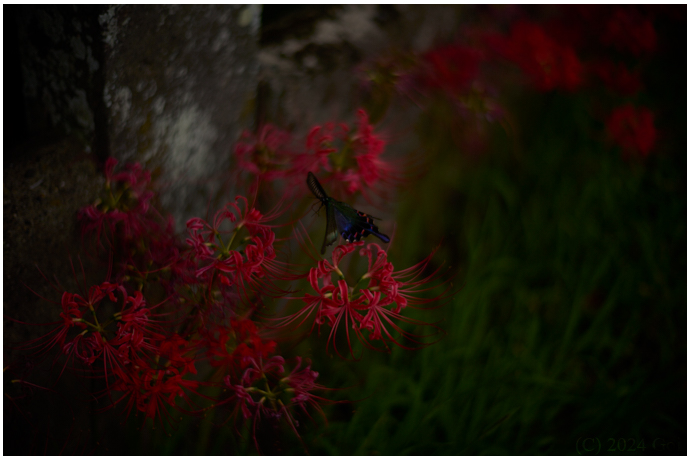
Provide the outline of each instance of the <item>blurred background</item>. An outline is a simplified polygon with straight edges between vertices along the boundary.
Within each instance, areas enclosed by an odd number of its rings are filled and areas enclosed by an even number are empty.
[[[312,337],[294,350],[310,355],[321,384],[338,389],[325,397],[353,402],[326,406],[327,426],[316,416],[299,427],[312,455],[573,455],[581,453],[687,454],[687,181],[687,6],[434,6],[380,5],[340,6],[3,6],[4,44],[3,184],[4,315],[27,323],[50,322],[52,305],[34,295],[55,296],[36,268],[70,286],[69,260],[81,251],[75,212],[94,201],[103,182],[100,170],[107,157],[144,163],[160,187],[160,208],[173,215],[179,232],[188,218],[202,215],[243,190],[232,149],[244,130],[255,133],[268,122],[303,139],[312,127],[333,121],[355,124],[357,108],[366,108],[375,132],[386,141],[385,159],[405,172],[380,201],[353,197],[349,204],[382,218],[380,228],[395,235],[388,254],[397,268],[411,267],[439,247],[430,267],[444,269],[435,297],[452,283],[452,296],[438,309],[414,313],[416,319],[438,323],[445,333],[437,343],[418,351],[366,352],[359,361],[344,361],[325,352],[325,337]],[[252,454],[251,443],[238,441],[232,430],[187,416],[173,432],[158,431],[117,409],[102,413],[64,377],[50,390],[19,388],[4,375],[4,454]],[[4,367],[23,360],[11,343],[35,338],[35,328],[4,320]],[[261,438],[268,454],[300,454],[304,450],[293,434],[287,431],[275,439]],[[320,245],[323,228],[317,223],[312,238]]]

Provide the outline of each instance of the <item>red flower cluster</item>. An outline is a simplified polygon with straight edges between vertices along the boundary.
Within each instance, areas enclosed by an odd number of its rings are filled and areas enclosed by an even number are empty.
[[[375,131],[365,110],[358,110],[356,124],[328,123],[311,128],[302,151],[291,149],[291,135],[271,125],[264,125],[255,136],[245,131],[233,152],[241,170],[267,182],[280,181],[287,191],[280,203],[264,214],[252,200],[238,195],[207,219],[197,217],[187,220],[184,242],[175,232],[172,217],[165,219],[155,208],[150,173],[137,164],[128,164],[116,171],[117,161],[109,158],[105,164],[105,185],[99,200],[79,212],[83,239],[94,243],[93,259],[104,264],[108,272],[82,296],[58,287],[62,298],[51,324],[53,330],[24,347],[42,356],[57,349],[56,358],[65,361],[63,369],[79,369],[85,378],[103,379],[106,388],[93,396],[108,408],[124,406],[127,414],[135,412],[164,425],[173,424],[179,412],[194,413],[224,406],[257,427],[261,419],[282,420],[297,434],[297,412],[318,411],[326,400],[315,394],[326,388],[316,383],[318,374],[297,355],[295,368],[286,372],[279,340],[287,340],[287,326],[302,324],[313,311],[316,325],[330,328],[327,349],[344,323],[351,356],[355,354],[349,339],[353,332],[370,349],[379,341],[387,351],[391,343],[407,349],[421,345],[419,328],[432,325],[405,316],[406,310],[437,300],[419,296],[436,274],[422,275],[432,256],[406,270],[395,270],[385,251],[379,245],[359,243],[336,247],[330,261],[320,260],[299,273],[281,257],[279,232],[283,200],[310,192],[303,182],[308,172],[318,173],[336,199],[357,193],[385,195],[398,174],[392,164],[382,158],[386,143]],[[428,84],[446,90],[462,90],[475,73],[479,56],[465,49],[451,47],[425,56],[430,69]],[[355,283],[348,284],[341,269],[342,257],[356,250],[368,260],[368,268]],[[265,311],[273,306],[282,310],[299,302],[300,312],[267,325]],[[206,387],[222,387],[226,390],[221,396]],[[451,61],[468,58],[467,67]]]
[[[215,324],[202,331],[203,337],[202,342],[207,351],[207,355],[210,360],[210,364],[216,367],[224,369],[227,373],[237,369],[244,369],[254,360],[266,359],[274,353],[277,345],[275,341],[262,339],[259,334],[259,329],[251,320],[246,319],[242,320],[231,320],[229,327],[221,324]]]
[[[246,198],[238,195],[234,202],[227,203],[224,208],[216,213],[212,225],[199,218],[192,218],[187,223],[188,234],[187,243],[194,250],[193,259],[196,265],[195,275],[200,280],[207,280],[210,273],[211,281],[217,275],[223,284],[230,286],[238,285],[244,292],[248,283],[253,289],[259,287],[259,279],[280,277],[282,271],[280,265],[275,261],[276,255],[274,249],[275,234],[267,223],[279,213],[263,216],[258,210],[250,207]],[[241,236],[240,232],[245,228],[247,236]],[[238,203],[243,203],[244,213]],[[230,226],[232,229],[224,230],[224,226]]]
[[[489,38],[489,44],[502,56],[516,63],[532,80],[537,88],[542,91],[548,91],[560,88],[572,91],[579,87],[582,81],[583,67],[573,48],[560,44],[546,33],[543,27],[534,23],[521,21],[513,25],[509,37],[495,36]]]
[[[298,423],[292,414],[293,408],[299,408],[308,414],[307,406],[311,406],[321,414],[325,420],[325,415],[318,404],[328,400],[313,394],[314,391],[326,390],[327,388],[315,383],[319,374],[311,369],[311,365],[301,368],[302,358],[298,357],[296,365],[290,373],[286,373],[284,368],[285,360],[282,356],[274,356],[267,360],[252,358],[238,384],[228,376],[224,379],[225,386],[229,389],[231,394],[225,402],[234,403],[245,419],[253,419],[254,432],[262,417],[274,420],[284,419],[299,439],[299,434],[297,430]],[[254,434],[255,446],[260,453],[260,447]]]
[[[142,282],[152,274],[164,270],[179,271],[180,255],[181,247],[175,237],[172,217],[165,219],[149,204],[155,193],[150,190],[151,174],[137,163],[125,165],[121,172],[113,172],[118,161],[110,157],[105,164],[105,171],[106,182],[101,196],[95,203],[79,211],[78,218],[81,223],[82,238],[93,241],[92,255],[96,256],[102,251],[115,253],[117,261],[118,277]]]
[[[444,91],[450,94],[458,94],[467,90],[477,75],[480,62],[484,59],[483,53],[474,48],[460,45],[448,45],[433,49],[424,54],[422,58],[426,66],[421,72],[421,80],[425,86]]]
[[[68,359],[65,366],[71,362],[82,364],[88,376],[103,378],[107,383],[106,389],[96,396],[112,401],[111,406],[126,398],[129,411],[135,407],[149,418],[162,420],[169,417],[168,407],[177,407],[176,397],[186,398],[198,388],[199,383],[190,377],[196,373],[194,352],[188,341],[165,330],[159,318],[162,314],[154,312],[162,306],[149,307],[140,290],[129,296],[125,285],[118,283],[105,282],[90,287],[87,296],[66,292],[62,295],[59,325],[46,335],[26,345],[43,355],[56,346]]]
[[[593,63],[591,67],[593,71],[609,89],[618,93],[624,96],[634,95],[642,89],[642,83],[638,72],[631,72],[622,62],[616,63],[610,60],[601,60]]]
[[[109,230],[107,237],[111,244],[115,242],[124,245],[129,244],[141,234],[149,230],[152,223],[149,213],[149,203],[154,193],[147,190],[151,177],[149,172],[142,169],[138,163],[128,165],[120,173],[113,173],[118,161],[110,157],[105,164],[105,175],[106,181],[103,195],[96,203],[81,210],[79,216],[82,223],[82,236],[94,234],[98,245],[102,244],[101,237],[104,230]]]
[[[412,53],[400,52],[391,54],[380,56],[376,59],[364,63],[357,69],[362,85],[362,89],[370,93],[369,97],[374,104],[383,104],[383,106],[375,107],[372,117],[375,118],[376,111],[381,109],[385,112],[386,107],[392,100],[394,95],[399,94],[416,101],[416,96],[420,86],[419,69],[421,65],[420,57]]]
[[[384,151],[385,142],[375,134],[367,113],[361,109],[357,113],[357,127],[351,129],[347,124],[330,122],[323,125],[314,126],[307,135],[304,150],[297,152],[290,151],[289,145],[290,135],[270,125],[263,126],[256,137],[245,133],[241,142],[236,145],[235,152],[240,167],[257,177],[270,181],[286,179],[288,183],[288,191],[304,191],[300,186],[308,172],[325,173],[323,182],[333,182],[333,195],[342,197],[360,192],[366,195],[371,191],[380,194],[384,186],[392,182],[395,176],[395,168],[381,157]]]
[[[406,349],[410,348],[393,337],[393,332],[414,343],[419,343],[416,336],[400,327],[397,323],[404,322],[419,326],[430,325],[404,316],[401,312],[406,307],[419,305],[438,300],[442,295],[433,299],[424,299],[416,296],[417,293],[431,288],[419,288],[435,278],[437,271],[425,277],[420,277],[434,253],[418,264],[405,270],[395,271],[393,266],[387,259],[387,253],[375,243],[371,243],[364,247],[363,241],[338,246],[333,250],[332,261],[321,260],[316,267],[309,269],[308,280],[316,295],[307,293],[299,299],[304,305],[298,312],[280,320],[280,326],[286,326],[296,322],[298,327],[306,322],[314,313],[312,329],[316,325],[320,328],[324,325],[330,329],[328,342],[332,343],[337,354],[336,339],[337,331],[343,325],[347,339],[350,355],[354,356],[350,338],[351,330],[360,341],[370,348],[375,348],[370,341],[381,341],[388,350],[387,341]],[[355,283],[347,283],[340,267],[343,257],[359,247],[363,247],[359,251],[359,257],[368,257],[368,269]],[[369,331],[367,338],[362,331]],[[334,284],[333,277],[337,279]]]
[[[653,120],[653,113],[645,107],[636,108],[628,104],[617,108],[612,112],[607,121],[606,125],[609,135],[613,141],[621,147],[625,156],[639,156],[646,157],[651,151],[654,145],[656,138],[656,131]]]
[[[322,126],[314,126],[307,137],[307,151],[296,156],[294,163],[296,180],[301,183],[308,172],[320,173],[324,183],[331,183],[331,192],[337,197],[342,197],[360,192],[366,196],[369,191],[391,182],[395,174],[393,165],[381,158],[386,143],[374,133],[366,112],[361,109],[357,112],[357,129],[352,129],[345,123],[328,123]]]
[[[289,149],[291,141],[291,136],[289,132],[281,130],[270,124],[261,127],[256,135],[246,130],[242,133],[240,141],[236,144],[234,153],[240,170],[248,172],[255,176],[267,181],[288,177],[290,173],[290,164],[293,153]]]
[[[487,33],[471,27],[458,31],[461,41],[436,47],[422,53],[400,52],[371,61],[362,71],[363,84],[376,106],[375,111],[385,113],[395,93],[405,96],[424,109],[435,101],[434,96],[440,95],[450,102],[458,117],[443,115],[453,139],[460,149],[476,152],[485,149],[486,122],[499,121],[504,128],[511,131],[513,122],[499,99],[501,78],[496,78],[495,58],[507,60],[516,64],[537,91],[544,92],[559,90],[573,91],[595,89],[602,84],[617,96],[629,97],[638,95],[644,88],[642,77],[647,60],[639,59],[648,56],[657,49],[657,36],[653,22],[654,12],[649,8],[632,6],[578,5],[551,8],[542,15],[513,8],[510,14],[495,18],[498,24],[520,18],[509,24],[508,34]],[[628,153],[649,154],[656,134],[650,116],[643,111],[636,115],[616,110],[607,124],[610,134]],[[549,17],[544,23],[523,18]],[[586,78],[590,84],[584,85]]]
[[[604,43],[620,50],[630,52],[632,55],[637,56],[650,53],[655,50],[657,39],[655,30],[652,22],[636,9],[629,7],[617,8],[606,24],[602,38]]]

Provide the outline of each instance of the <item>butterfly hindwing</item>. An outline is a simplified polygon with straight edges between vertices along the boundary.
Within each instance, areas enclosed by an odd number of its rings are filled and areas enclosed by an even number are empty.
[[[321,250],[321,254],[324,254],[326,247],[332,244],[337,240],[338,234],[338,229],[337,225],[335,212],[333,204],[329,202],[326,205],[327,222],[326,231],[323,242]],[[333,199],[328,198],[328,201]]]
[[[376,236],[387,244],[390,240],[387,236],[379,232],[378,228],[373,222],[373,217],[367,214],[356,210],[345,203],[337,202],[333,205],[335,213],[335,219],[339,232],[344,239],[349,242],[354,242],[359,241],[363,238],[371,234]]]

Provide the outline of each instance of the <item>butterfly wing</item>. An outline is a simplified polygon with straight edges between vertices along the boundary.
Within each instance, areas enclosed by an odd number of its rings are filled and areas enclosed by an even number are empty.
[[[307,176],[307,185],[310,190],[322,203],[326,207],[327,221],[326,231],[320,254],[325,254],[325,249],[336,241],[339,233],[347,242],[355,242],[371,234],[376,236],[385,243],[389,243],[390,239],[387,235],[380,233],[377,226],[373,222],[373,217],[357,210],[346,204],[335,200],[329,197],[324,190],[313,173],[309,172]]]
[[[328,196],[315,176],[312,172],[308,172],[307,180],[307,184],[311,192],[319,199],[325,204],[329,198]]]
[[[334,213],[333,204],[334,200],[329,197],[328,196],[315,176],[312,172],[308,172],[307,179],[307,185],[310,190],[322,203],[322,205],[326,207],[327,221],[326,231],[320,254],[324,254],[326,247],[332,244],[336,241],[338,235],[338,231]]]
[[[338,202],[334,202],[333,208],[335,216],[335,221],[338,231],[347,242],[355,242],[371,234],[381,239],[384,243],[388,243],[390,239],[387,235],[380,233],[377,226],[373,222],[374,218],[367,214],[357,210],[344,203]]]
[[[338,236],[338,229],[336,221],[336,217],[334,208],[333,203],[327,202],[326,206],[327,222],[326,232],[324,238],[321,250],[321,254],[324,254],[327,246],[329,246],[335,242]]]

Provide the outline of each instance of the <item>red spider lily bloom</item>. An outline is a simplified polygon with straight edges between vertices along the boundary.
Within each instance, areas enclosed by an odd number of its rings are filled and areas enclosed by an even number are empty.
[[[304,176],[308,172],[319,172],[320,170],[331,172],[332,168],[329,155],[338,152],[338,148],[334,147],[336,140],[342,140],[346,138],[349,128],[346,124],[342,123],[336,124],[331,122],[321,126],[316,126],[311,129],[306,138],[306,152],[296,155],[293,161],[293,167],[294,175]]]
[[[656,131],[653,120],[653,115],[652,111],[644,107],[636,108],[629,104],[616,108],[606,121],[606,125],[610,138],[621,147],[625,156],[638,155],[645,157],[650,153],[654,145],[656,138]]]
[[[188,234],[187,243],[194,249],[194,258],[197,265],[196,278],[210,281],[209,290],[216,279],[222,284],[228,286],[236,285],[245,293],[246,285],[270,295],[277,295],[283,292],[271,284],[271,279],[287,279],[291,277],[282,263],[276,260],[276,254],[274,249],[275,235],[269,222],[277,217],[280,213],[277,206],[266,215],[249,205],[245,197],[237,196],[235,202],[229,203],[222,209],[216,213],[212,225],[199,218],[190,219],[187,223]],[[241,229],[246,229],[247,237],[240,234]],[[244,212],[238,203],[243,203]]]
[[[313,395],[314,390],[324,390],[327,388],[315,382],[319,375],[319,373],[311,369],[311,364],[301,369],[302,359],[299,355],[296,359],[297,363],[288,376],[281,380],[291,388],[285,390],[294,394],[290,402],[307,411],[307,403],[315,408],[325,419],[325,415],[319,405],[317,401],[323,401],[326,399]]]
[[[91,376],[105,378],[107,383],[120,379],[133,366],[137,366],[150,354],[160,354],[159,346],[164,337],[158,324],[153,319],[152,307],[147,307],[143,295],[137,291],[131,297],[122,285],[106,282],[90,287],[86,296],[66,292],[62,294],[61,310],[61,325],[46,335],[27,344],[26,349],[37,348],[37,353],[44,354],[57,344],[61,353],[67,356],[65,367],[74,360],[86,365],[85,371]],[[104,305],[105,300],[116,303],[118,299],[115,294],[121,294],[122,305],[119,312],[114,304]]]
[[[423,60],[426,64],[421,80],[428,87],[442,90],[451,94],[459,94],[468,89],[478,73],[479,65],[484,55],[478,50],[470,47],[459,45],[449,45],[429,51],[422,56]]]
[[[650,53],[655,50],[657,39],[655,30],[651,21],[634,8],[628,6],[626,7],[617,8],[605,27],[602,39],[604,43],[612,46],[622,51],[628,51],[635,56],[639,56],[645,53]]]
[[[212,249],[229,251],[235,241],[236,235],[242,228],[246,228],[250,236],[254,236],[260,233],[264,235],[264,231],[275,227],[267,223],[279,217],[280,213],[278,206],[265,215],[249,204],[247,199],[242,196],[237,196],[234,202],[229,202],[215,214],[212,225],[200,218],[192,218],[187,223],[187,228],[190,236],[187,240],[188,244],[194,248],[198,257],[205,258],[214,253]],[[226,244],[220,238],[226,234],[230,234],[230,238]],[[223,226],[233,226],[232,231],[223,230]],[[238,204],[243,203],[244,212]]]
[[[196,374],[196,352],[193,344],[175,334],[168,337],[161,336],[157,339],[150,340],[151,346],[146,348],[146,352],[132,356],[133,360],[122,360],[123,364],[116,373],[116,377],[101,394],[109,397],[112,401],[108,408],[113,407],[122,401],[127,400],[126,408],[128,413],[135,407],[148,418],[173,422],[170,409],[177,407],[176,398],[181,396],[191,407],[193,403],[187,393],[196,393],[199,382],[188,379],[189,374]],[[112,395],[120,392],[124,394],[113,400]]]
[[[341,177],[334,177],[335,183],[343,182],[347,184],[345,191],[350,195],[360,192],[366,195],[367,190],[391,181],[395,174],[395,169],[392,164],[380,158],[385,148],[385,142],[373,133],[373,126],[369,124],[368,115],[362,108],[357,111],[357,133],[350,138],[350,146],[357,168],[353,167],[346,170],[342,168],[335,170],[344,172]]]
[[[166,366],[171,366],[179,370],[181,374],[185,374],[189,373],[196,374],[195,362],[196,356],[191,352],[191,346],[189,342],[176,334],[165,338],[161,342],[158,348],[158,355],[167,359]]]
[[[99,332],[95,332],[89,336],[85,336],[84,333],[78,335],[68,342],[67,341],[63,347],[63,354],[68,355],[68,356],[74,354],[82,363],[89,365],[93,364],[96,359],[100,357],[104,347],[102,337]]]
[[[621,95],[630,96],[640,91],[642,87],[642,83],[638,72],[632,72],[622,63],[617,64],[608,60],[604,60],[593,63],[592,69],[597,76],[601,79],[608,88],[621,94]]]
[[[242,320],[231,320],[231,326],[215,325],[209,330],[202,333],[203,337],[201,344],[206,348],[210,364],[215,367],[223,367],[227,374],[236,369],[243,369],[247,367],[252,359],[256,360],[266,358],[275,351],[276,341],[262,339],[256,326],[251,320],[246,319]]]
[[[139,163],[128,164],[124,166],[124,170],[114,174],[114,168],[118,162],[115,158],[107,158],[105,166],[105,173],[107,186],[112,186],[114,182],[121,182],[132,189],[138,194],[143,193],[146,187],[151,180],[151,175],[149,171],[143,169]]]
[[[291,140],[291,134],[281,130],[270,124],[261,127],[256,135],[247,131],[243,132],[241,139],[235,147],[234,152],[241,170],[246,171],[265,180],[269,181],[286,176],[292,153],[287,149]]]
[[[574,90],[582,83],[582,65],[571,47],[561,45],[548,35],[541,26],[527,22],[518,22],[512,26],[510,35],[506,37],[489,37],[489,42],[499,54],[516,63],[532,80],[537,88],[542,91],[548,91],[559,88]]]
[[[303,181],[307,172],[326,173],[325,177],[321,174],[324,183],[329,183],[331,187],[329,193],[338,198],[360,192],[366,196],[371,189],[377,188],[380,193],[384,184],[392,181],[395,177],[396,170],[394,166],[381,158],[386,143],[373,132],[373,127],[369,122],[368,114],[362,108],[357,111],[357,125],[354,130],[344,123],[337,124],[331,123],[313,128],[307,139],[307,152],[296,156],[293,165],[295,178],[293,186]]]
[[[368,94],[370,103],[370,114],[373,120],[378,121],[382,118],[396,93],[415,101],[422,87],[418,70],[420,58],[415,54],[410,52],[393,52],[364,63],[356,69],[363,90]]]
[[[225,385],[231,392],[231,397],[223,403],[236,403],[235,411],[240,411],[245,420],[252,418],[252,423],[256,448],[260,453],[260,448],[256,436],[256,429],[262,416],[274,420],[285,420],[298,438],[302,440],[296,428],[298,424],[292,414],[293,407],[298,407],[308,414],[307,405],[314,407],[325,419],[325,416],[318,403],[328,401],[312,393],[316,391],[328,389],[315,383],[318,373],[311,370],[311,366],[301,369],[302,357],[297,357],[297,364],[289,374],[285,375],[285,360],[280,356],[274,356],[267,360],[251,360],[251,365],[245,371],[239,384],[234,383],[231,376],[226,376],[224,380]]]
[[[174,421],[170,410],[177,407],[176,398],[183,398],[190,406],[194,405],[187,393],[195,393],[200,383],[196,381],[185,379],[185,374],[172,366],[157,368],[149,367],[145,362],[141,362],[128,373],[122,375],[120,380],[110,386],[110,392],[122,392],[123,394],[108,407],[113,407],[122,401],[127,400],[126,409],[129,414],[134,407],[149,419],[158,420],[163,424],[167,421],[171,423]]]
[[[88,319],[83,316],[90,313],[95,318],[100,303],[106,296],[113,301],[117,301],[113,293],[119,286],[114,284],[105,282],[100,285],[90,287],[88,295],[86,299],[79,295],[66,292],[63,293],[61,305],[62,309],[60,316],[63,320],[62,328],[55,329],[55,336],[44,344],[48,349],[57,344],[63,350],[63,354],[70,355],[73,351],[83,361],[90,365],[93,361],[92,357],[96,354],[101,342],[83,337],[91,330],[98,331],[98,327],[92,324],[93,320]],[[73,339],[67,341],[68,334],[73,327],[77,328],[79,332]],[[94,323],[98,324],[97,318]]]
[[[153,196],[152,192],[146,190],[151,179],[150,173],[142,168],[138,163],[125,165],[123,172],[113,173],[117,160],[111,158],[106,161],[105,169],[106,181],[103,194],[96,204],[88,206],[80,210],[79,217],[81,224],[82,237],[90,234],[94,234],[97,249],[101,244],[101,236],[104,230],[109,230],[110,243],[115,244],[126,249],[135,240],[150,232],[152,227],[157,228],[154,216],[149,214],[149,202]]]
[[[308,273],[309,283],[318,295],[307,293],[300,298],[291,298],[303,302],[304,306],[298,312],[279,320],[279,327],[296,323],[295,327],[298,327],[314,314],[313,326],[330,328],[328,344],[333,344],[336,353],[340,356],[336,346],[336,335],[339,328],[344,327],[350,353],[354,357],[350,339],[351,332],[369,348],[376,348],[369,341],[381,341],[388,350],[388,341],[403,348],[410,348],[394,337],[394,333],[414,342],[418,336],[409,333],[400,327],[399,323],[407,323],[419,326],[425,326],[429,324],[406,317],[400,313],[405,307],[415,307],[444,298],[448,290],[436,298],[425,299],[416,295],[434,287],[425,286],[436,277],[438,270],[427,276],[421,276],[429,263],[433,253],[420,263],[405,270],[395,271],[393,265],[388,261],[386,252],[374,243],[364,246],[363,241],[336,247],[333,252],[333,262],[322,261]],[[367,271],[354,283],[348,283],[339,267],[343,256],[357,248],[361,248],[358,256],[366,256],[369,262]],[[370,331],[368,339],[363,336],[362,330]],[[335,282],[331,279],[334,275],[339,279]]]
[[[141,291],[136,291],[133,297],[128,295],[124,289],[120,288],[125,297],[121,310],[113,316],[117,322],[117,332],[115,338],[110,341],[117,344],[126,344],[137,349],[143,348],[150,350],[154,349],[148,347],[147,341],[156,340],[154,341],[162,340],[164,336],[162,329],[153,318],[155,316],[152,310],[158,306],[148,307]]]
[[[152,318],[152,308],[148,308],[141,292],[137,291],[134,296],[129,296],[123,287],[119,285],[118,289],[124,296],[121,310],[114,314],[111,320],[105,323],[94,316],[94,324],[88,324],[92,334],[88,336],[83,335],[82,343],[91,345],[93,349],[92,354],[103,353],[95,357],[101,357],[103,361],[103,374],[107,379],[110,372],[118,376],[122,375],[128,365],[135,365],[142,360],[147,353],[160,353],[158,342],[164,338],[161,328]],[[77,348],[75,354],[82,359]],[[92,359],[86,364],[93,364]]]
[[[277,395],[282,391],[278,390],[275,394],[271,390],[267,392],[254,386],[256,382],[263,379],[267,380],[267,388],[270,388],[268,378],[275,380],[284,373],[283,365],[285,361],[281,356],[274,356],[264,362],[260,357],[258,360],[250,359],[250,364],[241,377],[239,385],[233,383],[233,378],[230,374],[224,378],[224,384],[234,392],[229,401],[236,401],[245,419],[254,417],[254,429],[262,413],[266,415],[279,416],[281,410],[276,403],[281,401],[277,399]]]

